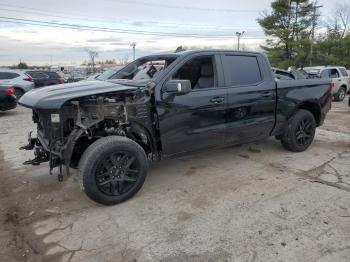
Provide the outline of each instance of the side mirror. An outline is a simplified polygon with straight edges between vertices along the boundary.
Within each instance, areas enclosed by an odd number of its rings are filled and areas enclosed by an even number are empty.
[[[163,90],[168,93],[183,94],[187,94],[187,93],[191,92],[192,88],[191,83],[189,80],[169,80],[165,85]]]

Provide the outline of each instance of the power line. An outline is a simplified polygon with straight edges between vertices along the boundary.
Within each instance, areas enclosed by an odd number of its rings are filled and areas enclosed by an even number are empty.
[[[96,16],[88,15],[79,13],[69,12],[62,12],[52,11],[41,9],[15,5],[9,4],[2,4],[0,10],[24,13],[43,14],[43,15],[48,14],[48,16],[62,18],[75,19],[80,17],[86,20],[95,21],[105,21],[112,22],[110,21],[132,25],[134,22],[138,23],[139,22],[146,24],[148,23],[155,25],[160,24],[163,28],[165,24],[175,28],[179,27],[196,27],[206,29],[213,27],[213,29],[228,29],[232,30],[232,26],[224,26],[204,24],[172,23],[168,22],[148,21],[130,21],[127,24],[124,19],[124,21],[115,21],[115,17],[103,15],[105,16],[103,18]],[[234,10],[238,13],[245,10]],[[4,8],[4,6],[12,8],[12,10]],[[110,19],[104,19],[108,17]]]
[[[198,7],[171,5],[157,2],[157,3],[154,2],[144,1],[126,0],[128,1],[122,0],[105,0],[103,1],[112,2],[119,2],[123,4],[143,5],[148,7],[157,8],[161,7],[162,8],[173,9],[190,10],[194,11],[215,12],[236,13],[257,13],[261,11],[259,10],[251,10],[245,9],[247,10],[241,10],[225,8],[212,8]]]
[[[151,21],[142,22],[140,21],[136,21],[133,23],[122,23],[127,25],[128,26],[135,26],[135,24],[141,23],[145,26],[147,26],[147,23],[158,26],[162,28],[166,28],[183,29],[184,25],[185,26],[187,27],[185,28],[194,27],[190,29],[199,30],[232,30],[232,27],[216,26],[210,25],[206,25],[176,24],[172,24],[168,23],[173,26],[163,26],[169,24],[167,23]],[[0,11],[4,11],[9,12],[24,14],[37,14],[42,15],[48,17],[59,18],[68,19],[72,19],[72,17],[65,16],[54,14],[50,14],[46,12],[36,11],[28,11],[16,10],[5,8],[0,8]],[[104,22],[102,21],[83,18],[86,20],[97,22]],[[107,20],[103,21],[113,22],[115,21]],[[122,22],[117,22],[120,23]]]
[[[79,30],[92,31],[106,32],[121,33],[129,34],[148,35],[165,36],[180,37],[203,38],[212,38],[216,39],[221,38],[229,38],[232,36],[226,35],[210,35],[190,34],[186,34],[151,31],[135,30],[124,29],[118,28],[100,27],[83,25],[77,24],[72,24],[53,22],[42,21],[36,20],[24,19],[9,17],[0,17],[0,21],[10,23],[30,25],[50,27]],[[258,37],[253,39],[259,39]]]
[[[26,19],[15,18],[9,17],[4,17],[0,16],[1,22],[8,22],[40,26],[53,27],[70,29],[83,30],[91,31],[110,32],[120,33],[133,34],[147,35],[166,36],[189,37],[212,38],[228,38],[228,35],[210,35],[188,34],[170,33],[166,32],[148,31],[140,30],[136,30],[116,28],[102,27],[91,26],[76,24],[72,24],[52,22],[43,21]]]

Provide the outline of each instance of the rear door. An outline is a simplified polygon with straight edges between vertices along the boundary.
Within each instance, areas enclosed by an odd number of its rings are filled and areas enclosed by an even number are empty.
[[[270,66],[264,58],[259,55],[240,55],[227,54],[221,56],[223,70],[224,72],[225,85],[228,93],[227,110],[227,142],[232,144],[248,142],[269,136],[274,126],[275,122],[276,90],[276,84],[271,71]]]

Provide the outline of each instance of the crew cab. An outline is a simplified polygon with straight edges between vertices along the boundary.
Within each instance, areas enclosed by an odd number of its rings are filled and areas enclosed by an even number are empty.
[[[33,90],[20,99],[19,104],[33,109],[33,119],[37,126],[37,137],[28,136],[29,143],[21,149],[34,150],[35,158],[25,163],[36,165],[48,161],[51,169],[58,167],[60,171],[58,175],[59,181],[63,180],[62,167],[79,169],[81,185],[84,191],[92,200],[105,205],[113,205],[127,200],[139,191],[145,180],[148,167],[151,162],[192,152],[251,142],[273,136],[280,140],[286,149],[295,152],[305,151],[314,139],[316,127],[322,125],[327,113],[331,107],[331,92],[329,80],[318,79],[310,80],[275,81],[268,59],[262,53],[219,50],[202,50],[159,54],[139,58],[119,71],[112,81],[89,81]]]

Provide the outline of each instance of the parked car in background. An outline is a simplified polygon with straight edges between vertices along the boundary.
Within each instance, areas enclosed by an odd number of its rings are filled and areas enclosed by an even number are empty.
[[[24,72],[23,72],[19,70],[0,70],[0,84],[7,86],[10,86],[14,88],[15,94],[18,99],[23,96],[23,94],[33,89],[34,87],[34,83],[32,77]]]
[[[64,79],[61,77],[60,77],[58,73],[50,71],[40,70],[33,70],[24,72],[32,77],[35,84],[35,88],[53,85],[59,84],[63,84],[64,83]]]
[[[86,79],[86,75],[81,73],[82,72],[76,72],[74,71],[70,73],[65,76],[65,82],[70,83],[74,82],[78,82]]]
[[[0,111],[5,111],[10,110],[16,108],[17,104],[17,99],[15,95],[15,89],[7,85],[0,85]]]
[[[324,79],[330,78],[332,80],[331,84],[332,88],[332,94],[334,97],[335,101],[343,101],[346,95],[350,88],[350,78],[348,73],[345,67],[337,66],[320,66],[316,67],[306,67],[303,69],[311,75],[314,75]]]

